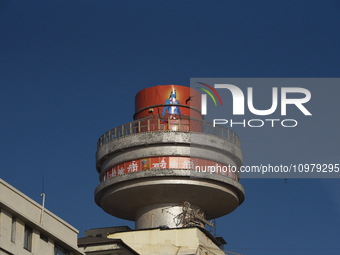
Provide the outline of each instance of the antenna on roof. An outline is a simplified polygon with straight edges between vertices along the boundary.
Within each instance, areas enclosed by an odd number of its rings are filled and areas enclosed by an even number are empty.
[[[41,210],[40,221],[41,226],[43,221],[43,216],[45,204],[45,200],[44,185],[44,175],[42,175],[42,191],[41,196],[43,199]]]

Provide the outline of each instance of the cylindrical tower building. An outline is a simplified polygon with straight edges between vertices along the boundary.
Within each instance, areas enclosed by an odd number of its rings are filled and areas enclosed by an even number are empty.
[[[201,97],[199,92],[191,88],[177,85],[163,85],[144,89],[137,93],[135,100],[136,107],[133,122],[112,129],[101,136],[97,144],[96,167],[101,182],[95,190],[95,201],[104,211],[116,217],[134,221],[137,229],[153,228],[161,226],[172,228],[194,225],[204,226],[208,220],[220,217],[234,211],[244,200],[244,190],[242,185],[238,182],[239,176],[237,171],[242,164],[242,153],[239,139],[235,133],[228,129],[219,126],[213,127],[212,123],[204,121],[200,113]]]

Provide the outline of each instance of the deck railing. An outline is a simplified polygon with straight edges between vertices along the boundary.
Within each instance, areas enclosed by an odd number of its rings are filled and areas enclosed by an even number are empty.
[[[213,123],[198,119],[194,118],[188,118],[184,119],[182,118],[174,119],[158,117],[156,114],[156,117],[150,118],[149,117],[137,120],[121,126],[115,128],[108,131],[100,137],[97,143],[97,149],[98,149],[105,144],[115,139],[134,134],[149,132],[168,131],[179,132],[177,131],[186,132],[195,132],[213,135],[218,137],[229,141],[235,144],[240,148],[240,141],[238,136],[231,130],[221,126],[217,125],[213,126]]]

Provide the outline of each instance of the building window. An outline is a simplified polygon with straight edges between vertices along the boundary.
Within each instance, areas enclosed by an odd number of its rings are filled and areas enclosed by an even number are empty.
[[[12,217],[11,232],[11,241],[14,242],[15,240],[16,225],[16,218],[14,217]]]
[[[40,239],[41,239],[46,242],[48,242],[48,237],[41,233],[40,234]]]
[[[32,247],[32,228],[29,228],[31,227],[25,225],[24,240],[24,248],[28,250],[29,251],[31,251]]]
[[[68,251],[60,246],[56,244],[55,243],[54,255],[69,255]]]

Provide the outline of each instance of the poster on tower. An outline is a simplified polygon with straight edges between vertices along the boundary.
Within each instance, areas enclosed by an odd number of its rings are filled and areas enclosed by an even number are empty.
[[[200,112],[191,109],[200,109],[200,93],[197,91],[191,90],[190,87],[175,85],[160,85],[155,87],[146,88],[138,92],[135,97],[135,112],[134,119],[139,119],[150,116],[155,115],[162,116],[162,118],[180,119],[182,115],[186,116],[190,116],[190,113],[194,117],[201,118]]]

